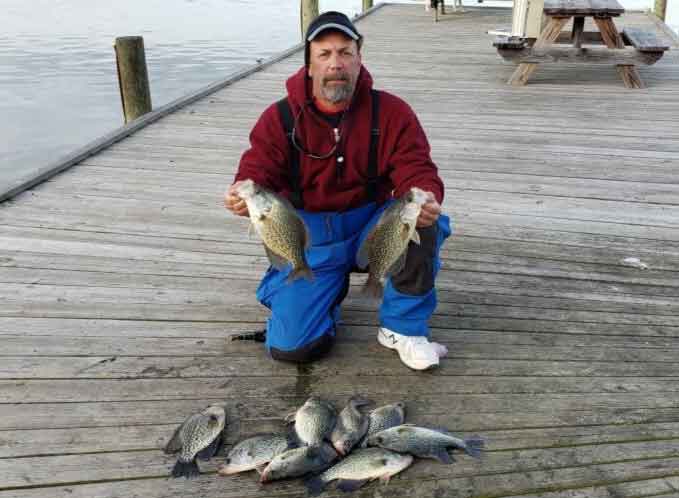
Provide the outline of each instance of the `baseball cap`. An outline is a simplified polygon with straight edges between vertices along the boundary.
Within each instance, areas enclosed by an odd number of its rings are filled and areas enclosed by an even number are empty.
[[[328,30],[336,30],[343,33],[360,44],[362,37],[350,19],[343,13],[335,11],[328,11],[321,14],[310,23],[305,34],[305,65],[309,65],[309,50],[310,42],[314,40],[321,32]]]

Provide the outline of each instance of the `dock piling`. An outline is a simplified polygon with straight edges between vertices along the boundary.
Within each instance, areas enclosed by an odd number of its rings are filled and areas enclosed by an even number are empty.
[[[148,74],[145,57],[143,37],[139,36],[116,37],[114,48],[116,55],[116,61],[119,85],[124,118],[126,124],[142,115],[151,111],[152,107]]]
[[[307,29],[312,20],[319,15],[319,0],[300,0],[300,10],[301,32],[302,41],[303,40]]]

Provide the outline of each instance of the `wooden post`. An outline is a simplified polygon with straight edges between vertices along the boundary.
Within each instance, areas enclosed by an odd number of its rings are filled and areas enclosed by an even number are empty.
[[[301,32],[301,36],[303,41],[307,29],[312,20],[316,18],[319,14],[319,0],[300,0],[300,10]]]
[[[654,12],[657,17],[664,21],[666,20],[666,16],[667,0],[655,0],[654,7]]]
[[[114,45],[121,98],[125,124],[152,110],[151,96],[145,56],[143,38],[139,36],[117,37]]]
[[[373,7],[373,0],[364,0],[362,1],[363,7],[363,12],[367,11],[368,10]]]

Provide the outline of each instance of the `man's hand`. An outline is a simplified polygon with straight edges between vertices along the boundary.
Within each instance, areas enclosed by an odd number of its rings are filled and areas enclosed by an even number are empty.
[[[428,227],[434,224],[438,219],[441,212],[441,207],[432,192],[425,192],[427,196],[427,202],[422,206],[420,214],[417,220],[416,228],[421,228]]]
[[[236,215],[241,216],[249,216],[249,214],[246,203],[242,198],[237,195],[236,188],[243,182],[239,181],[230,186],[225,193],[224,198],[224,204],[226,208]]]

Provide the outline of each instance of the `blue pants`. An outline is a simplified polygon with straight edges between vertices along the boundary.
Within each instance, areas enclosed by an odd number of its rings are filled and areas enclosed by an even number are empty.
[[[267,322],[266,339],[266,348],[274,358],[302,362],[312,348],[326,350],[331,346],[340,316],[340,305],[348,290],[349,274],[356,266],[356,254],[360,245],[389,203],[379,207],[373,203],[342,213],[311,213],[299,210],[311,234],[312,244],[306,253],[308,262],[314,273],[314,280],[298,279],[290,283],[285,282],[291,269],[277,270],[270,266],[257,290],[257,299],[272,312]],[[439,251],[444,241],[451,233],[449,217],[441,215],[437,223],[431,228],[432,240],[432,257],[426,269],[433,274],[427,277],[431,282],[431,288],[423,293],[406,293],[398,291],[389,278],[385,283],[384,294],[379,314],[380,325],[403,335],[420,336],[429,336],[428,320],[436,307],[436,292],[432,282],[440,267]]]

